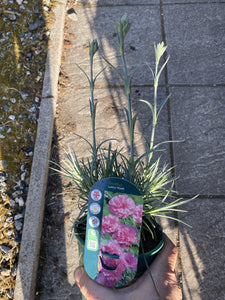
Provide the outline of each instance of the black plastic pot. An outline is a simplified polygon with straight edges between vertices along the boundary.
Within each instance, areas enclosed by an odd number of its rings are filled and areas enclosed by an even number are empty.
[[[146,242],[144,242],[144,254],[139,254],[138,258],[138,262],[137,275],[140,275],[144,273],[147,269],[146,262],[149,266],[150,265],[156,256],[157,254],[163,246],[164,242],[164,234],[160,225],[153,219],[152,220],[152,224],[149,223],[148,226],[151,228],[153,233],[156,238],[157,242],[153,249],[149,251],[145,251],[145,248]],[[79,224],[85,224],[86,220],[86,215],[79,220],[79,221],[74,224],[74,230],[75,236],[78,242],[79,258],[79,265],[83,267],[83,258],[84,254],[85,238],[83,234],[82,238],[79,231]]]

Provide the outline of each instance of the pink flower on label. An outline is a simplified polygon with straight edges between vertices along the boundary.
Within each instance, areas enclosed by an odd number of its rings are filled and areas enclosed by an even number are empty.
[[[112,271],[108,270],[102,268],[100,273],[97,276],[96,281],[101,284],[105,286],[112,287],[114,287],[121,278],[122,274],[125,269],[125,267],[123,264],[119,264],[117,268],[117,269]]]
[[[120,280],[120,276],[113,271],[110,271],[103,269],[102,270],[97,276],[96,281],[101,284],[108,287],[114,287],[119,280]]]
[[[133,218],[136,223],[142,223],[142,219],[143,205],[140,205],[136,206],[136,208],[133,214],[132,215]]]
[[[128,253],[123,253],[121,256],[121,263],[125,265],[124,266],[130,270],[135,269],[133,270],[137,271],[137,267],[138,259],[134,256],[133,255],[131,252],[126,252]]]
[[[109,254],[113,254],[118,255],[119,258],[121,256],[122,250],[119,244],[115,241],[108,241],[108,242],[100,247],[100,254],[101,260],[99,260],[99,270],[102,270],[103,268],[102,263],[107,266],[114,269],[117,268],[121,261],[120,258],[117,259],[105,256],[104,253]],[[102,262],[100,261],[102,260]]]
[[[134,200],[126,195],[119,195],[114,197],[109,201],[108,210],[109,211],[120,218],[124,218],[123,219],[134,213],[136,207],[135,204]]]
[[[104,267],[104,266],[108,267],[112,269],[116,269],[121,262],[121,260],[120,259],[116,259],[105,256],[102,255],[101,258],[102,262],[101,263],[101,271]]]
[[[101,245],[100,251],[103,252],[111,254],[115,254],[119,256],[122,252],[122,250],[119,244],[115,241],[109,241],[105,244]]]
[[[120,245],[124,247],[128,247],[132,245],[132,243],[138,242],[139,240],[139,238],[135,237],[139,234],[138,233],[137,229],[134,228],[128,225],[121,225],[118,229],[113,235],[113,240],[117,241]]]
[[[101,228],[102,234],[109,234],[115,232],[120,225],[119,218],[116,216],[110,215],[106,215],[108,216],[104,216],[102,220],[102,230]]]

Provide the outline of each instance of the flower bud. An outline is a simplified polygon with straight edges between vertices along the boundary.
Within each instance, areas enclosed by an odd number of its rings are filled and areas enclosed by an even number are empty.
[[[128,32],[130,28],[130,22],[126,14],[125,13],[117,23],[117,28],[118,36],[120,47],[120,51],[123,52],[124,50],[124,39]]]
[[[94,55],[98,50],[99,46],[98,45],[97,39],[95,39],[90,43],[89,44],[89,54],[92,59]]]
[[[156,63],[159,63],[159,61],[162,56],[166,50],[167,46],[164,46],[164,42],[162,42],[160,43],[156,44],[158,45],[154,45],[155,51],[155,55]]]

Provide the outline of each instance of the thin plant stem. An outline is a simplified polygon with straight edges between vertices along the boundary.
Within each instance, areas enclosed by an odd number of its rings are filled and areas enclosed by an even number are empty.
[[[153,113],[152,124],[152,128],[150,144],[150,150],[152,150],[154,146],[155,133],[157,122],[157,97],[158,81],[157,77],[158,67],[158,63],[156,63],[154,79],[154,100]],[[148,163],[149,165],[153,154],[151,151],[148,157]]]
[[[90,55],[90,87],[91,95],[90,106],[91,112],[92,126],[93,144],[93,151],[95,157],[96,155],[96,144],[95,127],[95,113],[94,96],[94,87],[93,70],[93,56]]]
[[[121,47],[121,52],[120,50],[123,68],[124,78],[123,76],[125,92],[127,99],[127,104],[128,112],[127,116],[129,135],[130,151],[129,168],[130,180],[133,181],[134,173],[134,128],[132,112],[131,103],[131,96],[130,98],[131,92],[131,79],[128,74],[127,68],[124,51],[124,47]],[[124,43],[124,40],[122,40],[121,43]]]

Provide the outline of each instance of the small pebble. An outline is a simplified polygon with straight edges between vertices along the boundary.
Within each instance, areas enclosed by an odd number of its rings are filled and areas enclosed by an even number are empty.
[[[4,245],[0,245],[0,249],[3,254],[6,254],[12,249],[10,248],[9,247]]]
[[[12,289],[8,291],[7,295],[10,299],[13,295],[14,293],[14,290]]]
[[[21,180],[24,181],[26,176],[26,172],[23,172],[21,175]]]
[[[36,112],[36,107],[34,106],[30,108],[27,110],[30,112]]]
[[[43,7],[44,11],[49,12],[50,11],[50,7],[47,5],[45,3]]]
[[[8,118],[13,121],[15,120],[15,116],[14,115],[10,115]]]
[[[22,193],[22,191],[14,191],[16,192],[12,193],[12,197],[15,198],[21,195]]]
[[[22,197],[18,198],[15,199],[16,203],[20,204],[18,205],[22,207],[24,206],[24,201]],[[17,214],[17,216],[18,216],[18,215]],[[23,215],[22,216],[23,218]],[[14,217],[14,219],[15,219],[15,218]]]
[[[42,77],[38,75],[35,79],[37,83],[38,82],[39,82],[41,78]]]
[[[13,103],[16,103],[16,98],[12,98],[9,100]]]
[[[17,231],[20,231],[21,230],[23,225],[22,222],[18,221],[17,219],[15,222],[15,227]]]
[[[0,160],[0,169],[4,169],[3,170],[7,168],[8,164],[9,163],[4,160]]]
[[[15,21],[17,18],[15,14],[16,13],[11,13],[8,17],[11,21]]]
[[[10,198],[9,203],[11,207],[15,207],[16,204],[14,200],[12,198],[11,200]]]
[[[74,21],[77,21],[78,19],[77,15],[74,9],[72,8],[68,10],[67,13],[69,18]]]
[[[42,20],[38,20],[33,23],[29,25],[29,30],[33,31],[36,30],[36,29],[46,23],[45,22],[45,21],[41,19]]]
[[[15,221],[20,219],[24,218],[23,214],[17,214],[14,218]]]
[[[0,272],[1,275],[5,277],[8,277],[10,274],[10,269],[2,269]]]
[[[10,105],[8,104],[7,104],[5,106],[4,104],[4,109],[7,113],[10,109]]]
[[[14,278],[16,276],[17,268],[17,267],[18,266],[14,265],[11,271],[11,274]]]
[[[11,216],[7,218],[5,222],[8,223],[13,221],[13,217]]]
[[[21,243],[22,235],[17,232],[16,231],[15,236],[14,242],[20,244]]]
[[[16,1],[20,6],[23,2],[23,0],[16,0]]]
[[[29,94],[25,92],[21,91],[23,92],[20,92],[22,99],[25,100],[28,98]]]
[[[13,236],[13,231],[12,230],[8,230],[7,233],[8,236],[11,237]]]

